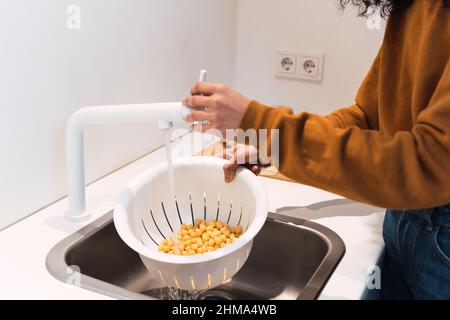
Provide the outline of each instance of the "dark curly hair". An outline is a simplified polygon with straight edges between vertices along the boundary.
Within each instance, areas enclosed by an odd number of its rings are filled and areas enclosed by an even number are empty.
[[[415,0],[339,0],[341,9],[345,9],[350,2],[353,5],[358,7],[358,15],[367,17],[368,12],[372,8],[379,8],[382,17],[387,17],[391,13],[401,11],[405,9],[411,5]],[[450,6],[450,0],[442,0],[445,6]],[[432,1],[438,1],[436,0],[429,0]]]

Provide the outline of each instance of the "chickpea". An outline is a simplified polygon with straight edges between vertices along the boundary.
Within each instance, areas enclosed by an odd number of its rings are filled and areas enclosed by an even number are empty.
[[[224,247],[236,241],[243,232],[242,226],[238,226],[231,228],[228,224],[217,221],[211,221],[207,222],[198,218],[194,223],[194,225],[182,224],[181,229],[174,237],[163,240],[157,249],[163,253],[186,256],[191,256],[197,254],[202,254],[207,252],[211,252]]]

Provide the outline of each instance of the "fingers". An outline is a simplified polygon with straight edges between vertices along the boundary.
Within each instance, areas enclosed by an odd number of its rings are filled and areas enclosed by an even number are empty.
[[[191,107],[191,108],[200,107],[204,108],[205,107],[211,107],[212,103],[212,99],[210,97],[194,95],[192,96],[186,97],[182,102],[184,106]]]
[[[253,165],[250,170],[252,170],[250,171],[256,175],[259,175],[261,172],[261,166],[255,165]]]
[[[212,119],[212,115],[209,113],[205,111],[193,111],[192,113],[186,116],[185,116],[184,120],[188,122],[201,121],[211,121]]]
[[[210,96],[217,92],[221,91],[224,87],[224,85],[220,84],[211,83],[203,82],[198,82],[192,87],[191,91],[191,95],[201,95]]]
[[[224,158],[228,160],[233,160],[234,162],[233,158],[236,150],[234,149],[236,148],[229,148],[225,150],[224,151]]]
[[[224,170],[225,182],[229,183],[229,182],[233,181],[236,175],[236,171],[240,164],[242,165],[256,175],[260,174],[262,169],[261,165],[257,163],[257,150],[255,147],[243,144],[235,144],[234,146],[223,151],[222,157],[230,160],[224,165],[223,170]]]
[[[230,161],[225,164],[223,168],[224,172],[224,176],[226,184],[227,183],[229,183],[233,181],[236,175],[236,171],[239,165],[237,164],[233,161],[232,162]]]
[[[238,168],[240,166],[233,161],[229,161],[223,166],[225,182],[228,183],[232,182],[235,179],[236,175],[236,171]],[[261,166],[257,165],[245,165],[246,168],[250,170],[253,174],[258,175],[261,173]]]
[[[211,131],[213,127],[212,127],[211,123],[208,123],[204,124],[196,124],[192,125],[193,130],[197,132],[203,132],[203,133],[207,131]]]
[[[247,164],[252,165],[257,164],[258,158],[257,149],[254,147],[249,145],[241,144],[237,144],[236,147],[234,155],[234,161],[235,161],[241,164]]]

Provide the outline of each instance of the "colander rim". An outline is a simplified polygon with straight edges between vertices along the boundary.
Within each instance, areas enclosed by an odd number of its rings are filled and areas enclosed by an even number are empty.
[[[150,251],[134,234],[129,223],[126,208],[131,200],[130,194],[130,190],[135,189],[137,185],[141,184],[167,169],[167,164],[163,164],[154,168],[146,170],[130,181],[124,189],[121,194],[119,202],[115,205],[113,218],[115,227],[119,235],[127,245],[142,256],[156,261],[162,263],[181,265],[187,265],[208,262],[223,258],[245,247],[248,242],[252,241],[264,225],[266,221],[268,213],[268,204],[267,195],[260,180],[249,170],[242,168],[238,168],[235,181],[241,180],[248,184],[252,185],[253,196],[257,197],[255,204],[255,212],[261,212],[262,214],[256,215],[254,221],[240,238],[233,243],[225,247],[212,252],[191,256],[183,256],[171,255],[155,251]],[[173,161],[174,167],[195,163],[201,161],[201,165],[208,165],[222,168],[226,160],[214,157],[196,157],[179,158]]]

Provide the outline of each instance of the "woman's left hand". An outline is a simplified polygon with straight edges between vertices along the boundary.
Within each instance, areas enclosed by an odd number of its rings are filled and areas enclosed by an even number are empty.
[[[191,96],[186,97],[183,101],[184,105],[194,109],[192,113],[184,119],[189,122],[202,121],[207,123],[200,126],[195,126],[193,129],[204,132],[212,129],[220,131],[224,137],[227,129],[237,129],[246,110],[251,101],[236,91],[223,84],[217,84],[202,82],[198,82],[191,90]]]
[[[252,172],[256,175],[259,175],[262,169],[267,166],[264,165],[258,161],[258,151],[255,146],[250,145],[240,144],[236,144],[224,150],[222,157],[228,160],[223,167],[225,182],[228,183],[232,182],[236,176],[236,171],[239,166],[243,166]]]

